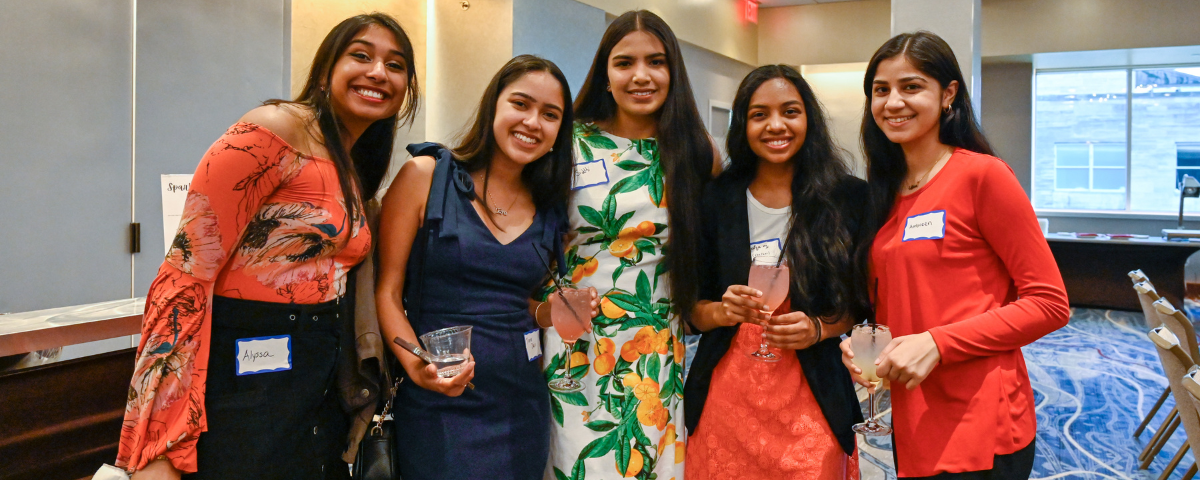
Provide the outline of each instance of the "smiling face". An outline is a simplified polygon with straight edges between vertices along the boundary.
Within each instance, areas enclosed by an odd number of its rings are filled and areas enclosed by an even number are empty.
[[[498,153],[519,164],[526,165],[545,155],[552,148],[562,124],[564,93],[562,86],[553,75],[542,71],[534,71],[525,74],[504,88],[500,93],[493,122],[493,131],[498,148]]]
[[[950,105],[957,92],[959,82],[951,81],[944,90],[933,77],[918,70],[901,54],[880,62],[873,80],[871,110],[874,120],[890,141],[902,145],[932,140],[937,141],[940,130],[940,118],[942,110]]]
[[[613,48],[609,55],[607,69],[610,90],[621,114],[632,117],[647,117],[655,114],[666,100],[670,84],[670,74],[665,47],[658,38],[644,31],[634,31],[622,38]]]
[[[409,68],[392,33],[377,25],[369,25],[357,34],[334,64],[328,89],[333,109],[348,129],[362,131],[373,122],[396,115],[403,105],[407,84],[407,73]]]
[[[762,83],[751,97],[747,117],[747,140],[751,149],[759,159],[772,163],[783,163],[791,160],[801,148],[804,142],[807,130],[807,117],[802,98],[795,86],[784,78],[773,78]]]

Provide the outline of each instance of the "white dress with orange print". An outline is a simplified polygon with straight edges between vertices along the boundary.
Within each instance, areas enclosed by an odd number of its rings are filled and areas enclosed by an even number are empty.
[[[575,126],[575,177],[569,210],[572,239],[567,245],[566,259],[572,281],[579,287],[595,287],[601,295],[600,314],[593,319],[593,334],[577,341],[570,356],[573,376],[585,385],[582,393],[551,393],[552,421],[551,456],[545,478],[549,480],[627,477],[682,480],[684,455],[683,414],[683,333],[681,321],[671,313],[668,278],[663,258],[668,216],[663,172],[655,139],[631,140],[611,135],[590,124]],[[564,345],[552,327],[545,334],[547,380],[563,377]]]

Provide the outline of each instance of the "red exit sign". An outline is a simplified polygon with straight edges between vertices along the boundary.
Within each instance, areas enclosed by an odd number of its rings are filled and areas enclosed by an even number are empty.
[[[758,20],[758,11],[759,5],[758,0],[740,0],[743,2],[744,10],[744,17],[746,21],[757,24]]]

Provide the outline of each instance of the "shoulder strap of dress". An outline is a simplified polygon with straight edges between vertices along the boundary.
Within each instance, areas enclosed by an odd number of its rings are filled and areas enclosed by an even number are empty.
[[[469,175],[459,164],[449,149],[440,144],[428,142],[417,144],[411,144],[406,148],[412,156],[432,156],[436,162],[425,210],[425,220],[427,224],[438,222],[439,237],[456,236],[458,232],[459,204],[451,193],[456,189],[467,192],[473,196],[474,188]]]

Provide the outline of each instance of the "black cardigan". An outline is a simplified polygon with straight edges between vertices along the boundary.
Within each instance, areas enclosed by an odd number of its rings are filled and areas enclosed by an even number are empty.
[[[724,176],[708,185],[703,200],[701,242],[701,254],[708,260],[701,265],[700,298],[718,302],[729,285],[746,285],[750,264],[750,245],[746,191],[751,179],[731,179]],[[855,436],[851,429],[852,425],[864,421],[851,378],[840,360],[839,338],[831,338],[796,353],[805,376],[819,406],[839,444],[847,454],[854,454]],[[684,390],[686,426],[690,435],[696,430],[707,398],[713,372],[721,359],[727,353],[738,327],[719,327],[703,334],[692,362]],[[835,201],[846,215],[855,238],[859,238],[857,230],[865,208],[866,183],[854,177],[846,177],[835,190]],[[792,305],[803,303],[793,299]]]

